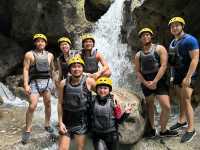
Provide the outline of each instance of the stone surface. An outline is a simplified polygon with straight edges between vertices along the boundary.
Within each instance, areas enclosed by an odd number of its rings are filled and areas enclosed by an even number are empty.
[[[141,114],[141,98],[132,92],[130,92],[126,89],[114,89],[113,92],[116,99],[122,107],[124,112],[125,105],[129,104],[128,103],[132,105],[132,111],[128,119],[123,123],[119,125],[120,140],[120,143],[125,144],[131,144],[135,143],[140,139],[143,134],[144,130],[144,120]]]
[[[21,0],[15,1],[0,1],[0,23],[1,21],[0,30],[0,54],[0,79],[1,79],[14,72],[18,69],[21,74],[22,70],[22,65],[23,56],[25,52],[34,48],[32,40],[32,35],[39,32],[47,35],[48,41],[48,45],[47,49],[56,54],[60,53],[60,51],[55,51],[58,49],[57,44],[57,39],[61,36],[69,36],[73,43],[73,47],[80,48],[81,45],[79,36],[83,34],[82,33],[90,31],[92,23],[88,22],[85,16],[85,10],[84,8],[85,0],[54,0],[56,1],[48,0],[35,0],[31,1]]]
[[[191,142],[187,143],[180,143],[180,139],[183,134],[185,129],[179,130],[180,136],[176,137],[157,138],[153,140],[149,139],[143,139],[137,143],[137,144],[132,147],[133,150],[170,150],[195,150],[200,149],[200,142],[199,144],[200,136],[200,117],[199,119],[200,113],[200,107],[198,106],[195,110],[195,117],[194,121],[195,123],[195,128],[197,132],[196,136],[195,136]],[[171,118],[169,122],[169,123],[168,127],[177,121],[173,118]]]
[[[1,106],[0,107],[0,122],[1,120],[0,129],[0,138],[1,136],[0,145],[0,149],[3,150],[16,150],[21,149],[26,150],[35,149],[35,150],[39,149],[44,148],[51,145],[55,140],[55,136],[51,135],[44,131],[44,129],[42,125],[37,123],[41,123],[42,119],[39,117],[33,119],[33,131],[31,135],[31,140],[28,144],[24,145],[21,144],[21,136],[23,129],[24,131],[25,123],[25,108],[21,107],[16,107],[7,105],[3,105]]]
[[[1,43],[0,47],[0,51],[1,55],[0,56],[0,79],[4,77],[10,73],[12,72],[12,68],[14,68],[21,63],[23,56],[23,50],[21,46],[12,39],[5,36],[0,33],[0,43]]]

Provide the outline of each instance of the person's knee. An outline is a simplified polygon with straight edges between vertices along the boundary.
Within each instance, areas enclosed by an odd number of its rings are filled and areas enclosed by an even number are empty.
[[[58,145],[59,149],[60,150],[68,150],[69,149],[69,145],[71,143],[67,140],[69,139],[64,136],[60,136],[59,139],[59,147]]]
[[[171,108],[170,105],[164,105],[163,110],[168,113],[168,111],[169,113]]]
[[[84,148],[84,143],[78,143],[77,145],[77,149],[79,150],[83,150]]]
[[[148,103],[146,103],[147,105],[148,110],[149,109],[153,109],[154,107],[154,101],[150,100],[146,102]]]
[[[68,150],[67,146],[68,148],[68,146],[63,144],[61,145],[59,145],[59,150]]]
[[[50,100],[46,100],[44,103],[46,108],[50,108],[51,106],[51,101]]]
[[[29,107],[29,112],[33,112],[32,113],[36,110],[37,104],[30,104]]]

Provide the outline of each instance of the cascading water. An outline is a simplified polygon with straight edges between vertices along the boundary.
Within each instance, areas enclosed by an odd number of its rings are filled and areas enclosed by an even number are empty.
[[[129,58],[126,56],[128,48],[127,49],[127,44],[122,44],[120,40],[120,39],[122,20],[123,5],[125,0],[115,0],[115,1],[111,6],[105,15],[101,17],[94,27],[94,31],[93,33],[95,37],[95,48],[97,48],[105,58],[107,61],[109,65],[112,72],[112,76],[113,84],[116,87],[120,87],[129,88],[132,86],[128,84],[128,76],[133,73],[133,67],[130,62]],[[91,150],[92,148],[91,143],[89,140],[89,144],[86,145],[86,150]],[[50,148],[48,149],[53,150],[57,149],[57,144],[55,144]],[[123,149],[127,149],[122,147],[121,147]],[[71,148],[74,149],[74,147]]]
[[[127,44],[122,44],[120,40],[121,29],[122,21],[123,5],[125,0],[115,0],[115,1],[111,6],[106,14],[100,18],[96,25],[94,29],[94,34],[96,42],[95,43],[95,47],[103,54],[109,65],[112,72],[113,85],[116,87],[131,87],[128,83],[128,77],[132,72],[133,74],[133,67],[130,62],[129,58],[126,56],[127,54],[128,49]]]

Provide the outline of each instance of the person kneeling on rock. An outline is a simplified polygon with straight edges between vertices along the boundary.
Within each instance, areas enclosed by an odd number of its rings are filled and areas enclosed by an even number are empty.
[[[97,95],[92,98],[91,107],[91,115],[92,113],[91,120],[91,126],[93,143],[95,150],[107,150],[105,149],[112,150],[118,150],[118,124],[123,122],[129,115],[132,109],[130,104],[127,105],[123,114],[121,113],[121,109],[120,107],[114,99],[114,96],[110,93],[112,90],[112,81],[110,78],[106,77],[100,77],[96,82],[96,89]]]

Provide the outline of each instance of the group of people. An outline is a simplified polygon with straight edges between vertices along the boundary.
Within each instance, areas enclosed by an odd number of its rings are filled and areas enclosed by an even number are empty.
[[[35,34],[33,38],[35,49],[27,52],[25,55],[23,72],[24,78],[24,87],[26,94],[29,98],[29,106],[26,115],[26,128],[22,135],[22,143],[26,144],[30,139],[32,127],[32,122],[33,114],[36,108],[39,96],[43,97],[45,109],[45,120],[44,129],[50,133],[54,132],[53,128],[50,126],[51,104],[50,98],[53,85],[53,81],[55,81],[58,95],[58,103],[57,108],[58,112],[59,142],[59,149],[64,150],[69,149],[71,139],[74,138],[77,145],[77,150],[83,150],[85,145],[85,136],[88,131],[92,132],[92,137],[95,150],[102,150],[107,148],[110,150],[114,150],[118,149],[118,124],[124,121],[132,110],[131,105],[127,105],[125,108],[125,112],[123,114],[121,108],[118,104],[113,94],[111,94],[112,88],[112,81],[109,77],[111,72],[107,63],[101,54],[94,48],[95,40],[91,34],[86,34],[82,36],[82,45],[83,49],[78,53],[74,50],[70,50],[72,44],[69,38],[65,37],[58,38],[58,45],[62,53],[57,59],[58,69],[59,75],[57,76],[54,65],[54,59],[53,54],[45,50],[47,43],[47,37],[43,34]],[[101,63],[102,67],[100,69],[98,63]],[[96,94],[92,94],[93,90]]]
[[[161,131],[160,132],[160,136],[175,136],[179,134],[177,130],[183,127],[187,127],[185,133],[182,135],[181,140],[182,143],[191,141],[196,133],[194,126],[194,116],[193,109],[191,103],[191,98],[193,91],[195,88],[194,83],[197,78],[197,68],[199,60],[199,45],[197,39],[191,35],[184,32],[185,22],[183,18],[179,17],[175,17],[170,20],[168,24],[170,31],[174,38],[169,45],[168,52],[165,47],[161,45],[152,43],[152,38],[154,35],[153,31],[149,28],[144,28],[139,31],[138,35],[142,44],[142,50],[136,53],[135,60],[134,59],[136,73],[138,78],[141,83],[142,90],[145,97],[147,106],[148,118],[151,128],[146,134],[146,136],[151,137],[156,136],[156,132],[154,124],[154,103],[155,97],[159,101],[161,109],[160,120]],[[177,123],[173,125],[168,129],[166,128],[169,116],[170,110],[170,103],[169,90],[170,86],[175,87],[180,101],[180,114]]]
[[[71,139],[74,138],[77,145],[77,150],[83,150],[85,145],[85,136],[88,131],[92,133],[92,138],[95,150],[101,150],[105,149],[114,150],[118,150],[118,124],[124,121],[128,116],[132,109],[130,105],[125,106],[125,112],[123,113],[115,98],[111,93],[112,89],[111,71],[106,61],[101,54],[95,47],[95,38],[90,34],[86,34],[82,36],[82,49],[77,54],[71,50],[72,43],[68,37],[62,37],[58,39],[58,46],[62,53],[57,59],[58,69],[59,75],[57,76],[54,64],[54,58],[53,54],[45,50],[47,43],[47,37],[43,34],[35,34],[33,38],[35,49],[30,51],[26,52],[24,59],[23,75],[25,92],[29,99],[29,106],[26,113],[26,128],[22,135],[22,143],[25,144],[29,141],[32,129],[32,122],[33,114],[37,106],[39,97],[42,96],[45,108],[45,120],[44,129],[51,133],[54,131],[50,124],[51,108],[51,92],[54,81],[58,92],[58,103],[57,107],[58,113],[59,141],[59,150],[69,149]],[[191,105],[191,97],[193,90],[193,83],[196,78],[196,70],[199,59],[199,48],[197,40],[192,36],[184,32],[185,21],[180,17],[174,17],[169,22],[169,27],[172,34],[175,38],[170,44],[168,52],[162,45],[152,44],[153,31],[149,28],[144,28],[139,31],[138,35],[141,41],[143,49],[136,53],[134,63],[137,76],[141,83],[142,90],[146,100],[148,110],[147,113],[151,128],[147,134],[148,137],[153,137],[157,134],[154,125],[154,95],[159,100],[162,111],[160,115],[160,123],[161,127],[160,136],[177,136],[178,132],[176,130],[188,124],[186,132],[181,138],[181,142],[187,142],[191,140],[196,133],[194,128],[193,117],[193,109]],[[170,84],[177,85],[180,95],[180,115],[177,123],[168,129],[166,128],[170,111],[169,85],[167,84],[166,71],[169,65],[171,78]],[[101,62],[101,68],[98,66]],[[96,94],[92,93],[93,90]]]

